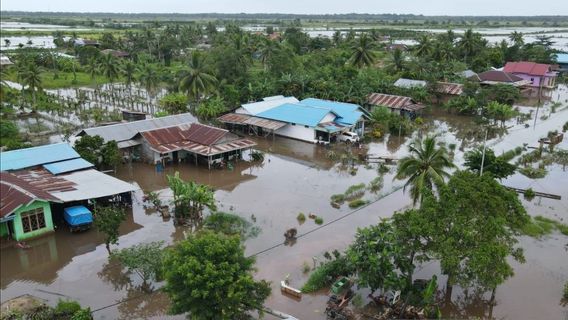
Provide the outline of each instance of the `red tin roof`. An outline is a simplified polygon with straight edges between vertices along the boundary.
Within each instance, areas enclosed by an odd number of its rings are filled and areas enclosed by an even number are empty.
[[[48,193],[32,185],[26,181],[8,172],[0,172],[0,217],[4,217],[9,215],[20,207],[31,203],[36,200],[40,200],[56,202],[60,202],[60,200]]]
[[[531,62],[521,61],[523,62],[507,62],[503,70],[504,71],[510,73],[526,74],[529,75],[543,76],[550,71],[550,65]]]

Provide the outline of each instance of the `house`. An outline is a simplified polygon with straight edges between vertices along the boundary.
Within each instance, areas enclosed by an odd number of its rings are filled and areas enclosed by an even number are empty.
[[[420,88],[424,88],[427,86],[427,82],[422,80],[415,80],[403,78],[399,78],[394,84],[395,87],[403,88],[407,89]]]
[[[84,129],[75,136],[75,139],[85,135],[93,136],[97,135],[103,138],[104,142],[116,141],[123,156],[130,159],[138,157],[140,141],[135,138],[140,132],[183,124],[192,123],[196,121],[195,117],[189,113],[180,114],[151,119],[128,122],[90,128]]]
[[[138,189],[130,184],[96,170],[92,164],[86,161],[66,142],[4,152],[0,153],[0,170],[2,174],[2,192],[0,196],[2,204],[2,222],[8,224],[3,228],[8,230],[10,235],[18,237],[17,240],[36,236],[53,230],[52,214],[61,215],[65,207],[87,203],[94,200],[105,201],[112,199],[116,201],[131,202],[131,192]],[[18,213],[22,219],[22,214],[35,209],[28,228],[27,221],[18,222]],[[11,203],[19,198],[19,202]]]
[[[101,51],[102,54],[109,55],[109,54],[115,57],[116,58],[126,58],[130,56],[131,55],[127,52],[118,50],[110,49],[106,49]]]
[[[160,163],[185,161],[199,163],[206,163],[210,169],[212,165],[220,164],[224,161],[229,161],[241,158],[243,150],[253,148],[257,144],[250,140],[242,138],[226,130],[196,123],[191,123],[140,132],[137,136],[142,146],[142,155],[144,159],[153,163]]]
[[[264,135],[273,134],[313,143],[328,143],[335,140],[337,136],[343,132],[350,131],[355,132],[362,136],[364,132],[365,111],[359,106],[355,104],[338,102],[313,98],[304,99],[300,101],[293,97],[274,96],[265,98],[261,101],[242,105],[233,112],[222,116],[218,119],[233,129],[243,129],[255,134]]]
[[[408,46],[404,44],[400,43],[391,43],[393,44],[388,44],[386,47],[387,51],[394,51],[399,50],[404,52],[408,51]]]
[[[499,70],[490,70],[478,74],[474,77],[468,79],[475,81],[479,81],[483,85],[494,85],[498,84],[511,85],[517,87],[527,86],[531,84],[531,80],[526,80],[514,74]]]
[[[95,40],[81,39],[75,39],[73,43],[75,47],[76,46],[80,47],[89,46],[97,47],[101,46],[99,42]]]
[[[556,59],[556,63],[558,64],[560,73],[561,72],[568,72],[568,53],[557,53],[556,55],[555,53]]]
[[[408,116],[413,117],[420,111],[426,107],[422,104],[415,102],[412,98],[403,96],[393,95],[378,93],[371,93],[368,98],[368,105],[372,107],[379,106],[383,106],[389,108],[393,112],[397,113],[401,115],[410,115]]]
[[[505,65],[503,70],[504,72],[513,74],[525,80],[530,81],[530,86],[535,87],[553,88],[556,84],[557,73],[551,70],[551,66],[547,64],[543,64],[539,63],[522,61],[523,62],[507,62]]]
[[[3,237],[11,236],[14,240],[19,241],[39,236],[54,231],[51,211],[50,202],[62,202],[49,193],[36,187],[12,174],[5,172],[0,172],[0,236]]]
[[[9,58],[9,57],[2,55],[0,55],[0,67],[3,67],[13,65],[13,63]]]

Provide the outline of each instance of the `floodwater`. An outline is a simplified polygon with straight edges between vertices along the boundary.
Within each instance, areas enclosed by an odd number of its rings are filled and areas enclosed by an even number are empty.
[[[165,172],[157,172],[153,166],[141,163],[127,164],[120,166],[115,176],[135,183],[144,191],[158,191],[163,201],[168,202],[172,196],[167,186],[166,175],[179,171],[182,177],[215,187],[215,195],[220,210],[234,212],[248,219],[261,230],[257,236],[246,241],[246,255],[257,255],[257,278],[272,281],[273,293],[266,302],[267,307],[291,314],[300,319],[324,319],[326,294],[304,295],[300,301],[281,295],[279,282],[288,275],[292,286],[301,287],[308,277],[302,271],[303,264],[322,260],[324,251],[341,250],[351,243],[358,227],[364,227],[391,216],[393,212],[410,206],[410,201],[400,188],[402,181],[393,181],[394,167],[383,176],[383,188],[376,193],[366,192],[364,199],[374,202],[358,211],[353,211],[345,204],[338,209],[331,207],[329,199],[332,194],[342,193],[351,185],[369,182],[377,176],[377,164],[346,166],[327,157],[330,149],[288,139],[257,138],[258,148],[267,154],[263,163],[249,163],[247,155],[230,170],[210,170],[185,163],[166,167]],[[95,319],[115,319],[164,318],[167,310],[167,297],[161,293],[145,294],[138,289],[139,278],[125,276],[116,263],[108,262],[108,255],[100,237],[94,229],[80,234],[69,234],[64,227],[52,234],[29,242],[32,248],[27,250],[16,249],[10,242],[2,241],[0,289],[2,301],[28,293],[55,303],[59,298],[70,297],[93,309]],[[525,249],[527,263],[520,265],[514,264],[516,275],[497,288],[497,305],[490,309],[484,301],[489,298],[454,289],[453,306],[445,309],[444,316],[460,318],[470,317],[516,319],[561,319],[567,311],[560,303],[564,282],[568,277],[567,237],[555,233],[538,240],[521,236],[520,243]],[[522,112],[533,111],[527,127],[514,121],[507,122],[508,134],[489,136],[488,144],[498,153],[524,145],[537,146],[537,140],[551,130],[558,130],[568,119],[568,92],[564,85],[551,95],[553,101],[562,101],[553,114],[550,102],[539,108],[533,107],[519,107]],[[141,190],[135,195],[128,219],[122,226],[118,248],[125,248],[141,242],[160,241],[170,244],[183,239],[190,230],[185,227],[174,226],[172,221],[164,221],[156,212],[144,208],[141,199],[143,194]],[[517,173],[505,181],[505,185],[562,195],[562,201],[536,198],[529,202],[522,200],[531,215],[542,215],[568,221],[568,172],[557,165],[547,167],[549,173],[544,179],[531,180]],[[463,153],[478,144],[483,137],[483,130],[469,117],[459,116],[435,109],[424,115],[427,129],[414,135],[436,132],[447,144],[457,144],[455,162],[463,164]],[[368,144],[368,153],[399,158],[407,154],[407,145],[413,138],[391,135]],[[284,232],[294,226],[302,236],[295,243],[283,246]],[[426,278],[440,271],[435,262],[422,266],[415,277]],[[309,218],[300,226],[295,216],[299,213],[319,215],[325,222],[321,228]],[[343,154],[346,146],[336,146],[332,149],[338,154]],[[568,138],[558,148],[568,149]],[[441,290],[446,280],[439,276]]]

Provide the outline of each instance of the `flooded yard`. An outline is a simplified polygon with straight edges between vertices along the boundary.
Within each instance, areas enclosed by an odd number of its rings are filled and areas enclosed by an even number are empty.
[[[279,137],[254,138],[265,155],[263,163],[247,161],[248,155],[231,169],[211,170],[185,163],[167,166],[163,172],[157,172],[154,166],[142,163],[125,164],[117,169],[116,177],[137,184],[142,190],[136,193],[127,220],[121,227],[120,249],[139,243],[162,240],[169,244],[181,240],[189,230],[165,220],[153,210],[145,209],[142,202],[143,192],[157,191],[166,203],[173,197],[167,186],[166,175],[179,171],[182,178],[210,185],[216,190],[215,195],[220,211],[235,212],[253,223],[261,232],[246,241],[246,254],[257,256],[257,278],[271,281],[273,292],[265,305],[301,319],[323,319],[327,293],[304,295],[300,301],[281,295],[279,282],[288,276],[292,287],[301,287],[308,277],[302,271],[304,263],[311,265],[316,261],[322,261],[324,252],[347,247],[352,241],[357,228],[374,224],[411,205],[411,200],[401,189],[403,181],[394,180],[395,166],[383,175],[383,187],[376,192],[366,191],[364,198],[371,203],[360,209],[350,209],[346,203],[336,209],[330,205],[330,195],[344,192],[351,185],[363,183],[367,185],[379,175],[377,164],[342,165],[340,160],[330,160],[328,148]],[[30,250],[16,249],[12,243],[2,242],[0,284],[2,301],[28,293],[55,303],[57,299],[69,297],[94,310],[95,319],[115,319],[164,318],[167,310],[167,297],[159,292],[148,294],[133,288],[140,279],[125,277],[116,263],[110,262],[101,236],[94,230],[79,234],[71,234],[64,228],[60,228],[55,233],[29,242]],[[560,304],[564,282],[568,279],[568,238],[557,233],[540,239],[521,237],[520,244],[525,248],[526,264],[514,264],[516,275],[497,288],[497,304],[491,309],[485,301],[489,298],[454,289],[454,307],[444,310],[444,317],[461,318],[472,317],[510,319],[559,319],[566,316],[567,308]],[[538,146],[537,140],[551,130],[559,130],[568,119],[567,87],[561,86],[552,96],[552,101],[561,101],[553,114],[550,101],[541,107],[520,107],[522,113],[532,111],[530,120],[518,124],[514,121],[507,123],[507,133],[489,137],[488,144],[498,154],[522,145]],[[558,165],[550,165],[545,179],[531,180],[518,173],[503,181],[504,185],[561,195],[562,201],[539,198],[523,202],[530,214],[568,221],[568,172]],[[463,153],[481,142],[484,131],[471,117],[453,115],[436,109],[425,115],[425,130],[414,134],[438,133],[447,144],[456,144],[455,163],[463,165]],[[405,156],[412,137],[390,136],[368,143],[368,153],[399,158]],[[435,262],[421,266],[415,278],[425,278],[440,272]],[[299,212],[317,214],[325,221],[320,227],[310,218],[300,225],[296,218]],[[284,231],[296,227],[300,236],[295,243],[284,245]],[[348,147],[336,145],[332,150],[341,156]],[[568,149],[568,138],[556,148]],[[442,289],[446,278],[439,276],[439,284]]]

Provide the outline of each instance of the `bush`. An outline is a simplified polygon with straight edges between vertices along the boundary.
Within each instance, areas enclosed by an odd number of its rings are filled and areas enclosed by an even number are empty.
[[[345,200],[345,196],[342,194],[335,194],[331,196],[331,201],[339,204],[343,203]]]
[[[323,218],[319,217],[316,217],[314,220],[314,222],[318,225],[322,225],[324,221],[323,222]]]
[[[366,202],[368,201],[361,199],[357,199],[350,202],[349,203],[349,207],[353,209],[356,208],[358,208],[368,203]]]
[[[344,257],[340,257],[336,259],[325,263],[320,266],[313,271],[306,283],[302,286],[301,291],[307,293],[314,292],[332,284],[339,276],[349,276],[352,272],[349,266],[347,259]]]
[[[359,184],[350,186],[345,192],[344,195],[346,200],[358,198],[364,195],[366,185],[363,183]]]
[[[536,196],[534,190],[533,192],[532,188],[530,188],[526,190],[524,194],[524,198],[528,201],[531,201]]]
[[[564,286],[563,297],[564,299],[568,300],[568,281],[567,281]]]
[[[297,216],[297,219],[300,224],[303,224],[305,222],[306,218],[307,217],[303,214],[305,213],[300,212]]]
[[[538,179],[546,177],[547,171],[543,168],[524,167],[524,168],[519,169],[519,172],[529,178],[534,179]]]
[[[75,301],[71,301],[59,300],[54,310],[56,314],[61,315],[72,315],[81,310],[81,307],[79,303]]]

